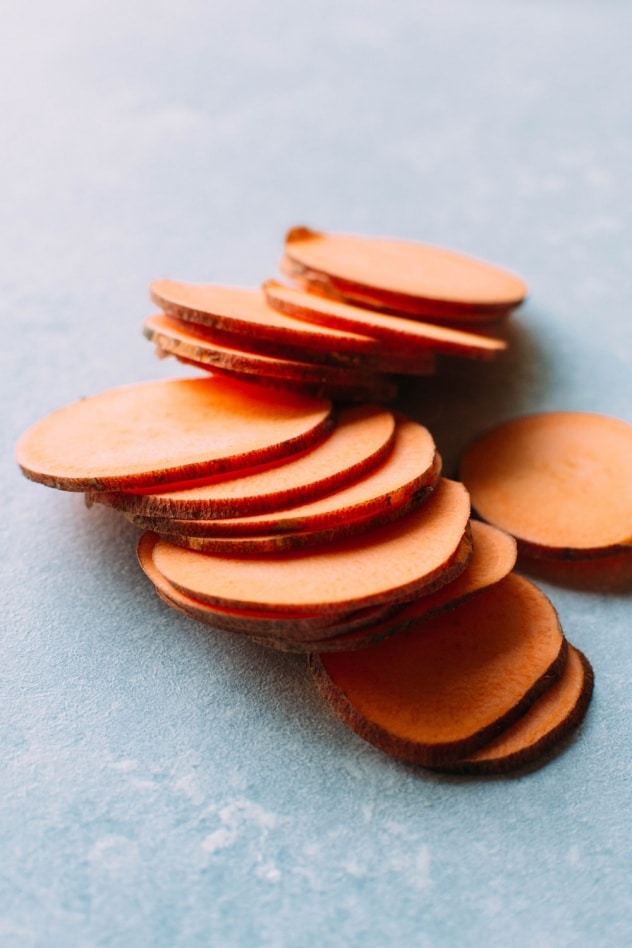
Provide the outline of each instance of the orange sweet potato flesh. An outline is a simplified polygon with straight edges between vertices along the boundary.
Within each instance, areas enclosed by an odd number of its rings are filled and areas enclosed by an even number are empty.
[[[329,436],[309,451],[289,458],[283,463],[228,478],[195,484],[166,485],[159,491],[121,491],[96,495],[95,500],[137,516],[164,518],[173,516],[187,519],[239,517],[279,509],[327,494],[352,482],[374,468],[390,454],[395,436],[396,422],[393,414],[380,406],[367,404],[340,410],[335,428]]]
[[[330,299],[270,280],[263,286],[269,304],[281,312],[306,321],[335,328],[364,332],[380,339],[394,351],[403,350],[439,353],[477,359],[492,359],[506,349],[506,344],[503,340],[478,332],[477,333],[374,311],[347,303]]]
[[[409,241],[344,234],[321,233],[304,227],[295,227],[286,234],[284,268],[295,278],[302,279],[323,293],[354,299],[362,305],[382,305],[413,316],[430,314],[434,318],[444,315],[449,319],[474,320],[504,314],[521,303],[526,296],[527,286],[519,277],[491,264],[453,251]]]
[[[379,340],[358,333],[307,324],[294,320],[270,307],[261,289],[214,285],[201,285],[168,280],[158,280],[149,285],[151,300],[170,316],[210,328],[318,351],[378,355],[383,347]]]
[[[181,322],[177,322],[162,314],[155,314],[144,321],[144,332],[148,339],[156,344],[163,353],[174,355],[188,362],[202,366],[208,371],[218,368],[247,375],[266,376],[282,380],[298,380],[305,383],[325,383],[347,387],[365,387],[374,380],[374,376],[364,371],[350,367],[330,366],[250,352],[246,349],[230,346],[206,339],[194,333]]]
[[[181,548],[163,540],[157,542],[153,552],[154,565],[174,586],[195,599],[232,608],[258,609],[263,612],[285,611],[342,615],[356,609],[410,599],[420,592],[449,581],[465,568],[466,563],[457,562],[458,550],[467,528],[469,515],[469,497],[461,484],[442,479],[429,500],[405,518],[350,539],[294,553],[238,558],[199,553]]]
[[[141,567],[153,584],[160,598],[171,607],[196,620],[220,630],[243,634],[255,641],[277,650],[308,654],[315,651],[351,651],[366,647],[392,634],[387,619],[394,607],[390,605],[378,606],[357,610],[345,616],[336,617],[333,621],[321,612],[309,615],[294,614],[289,612],[260,613],[255,610],[233,609],[201,602],[181,592],[158,571],[153,561],[153,550],[158,540],[158,536],[148,532],[142,535],[138,545],[138,556]],[[459,547],[458,560],[465,563],[470,555],[471,547],[467,536]]]
[[[422,375],[432,374],[435,369],[435,360],[431,351],[411,354],[404,352],[391,352],[382,343],[376,352],[378,341],[351,333],[320,328],[315,324],[307,324],[307,332],[302,332],[304,322],[283,316],[266,304],[264,311],[269,317],[273,325],[280,319],[284,320],[288,338],[268,338],[268,334],[254,322],[249,331],[234,332],[164,313],[155,314],[145,321],[143,329],[145,336],[158,344],[162,332],[176,329],[188,335],[190,344],[222,347],[242,353],[256,354],[282,360],[295,361],[337,368],[356,370],[367,373]],[[261,290],[255,291],[258,306],[263,295]],[[359,345],[361,351],[346,350],[354,344]],[[176,350],[172,341],[171,350],[175,355]],[[339,345],[343,339],[348,345]]]
[[[147,531],[140,537],[137,549],[138,560],[143,571],[154,585],[159,596],[170,605],[191,617],[222,630],[254,635],[267,640],[292,641],[304,642],[319,641],[352,632],[366,625],[376,617],[383,618],[388,611],[388,607],[375,607],[365,610],[358,610],[346,616],[338,617],[332,622],[331,617],[319,610],[312,613],[293,613],[289,611],[262,612],[255,609],[238,609],[205,603],[185,594],[171,584],[156,567],[153,556],[159,537]],[[302,651],[313,650],[313,646],[306,646]]]
[[[560,678],[549,687],[522,717],[493,740],[478,751],[462,760],[441,769],[454,773],[487,775],[508,773],[538,762],[565,739],[581,722],[588,708],[593,691],[594,675],[591,665],[583,653],[569,644],[565,666]]]
[[[158,533],[202,537],[248,537],[277,534],[283,535],[333,526],[398,507],[419,495],[421,499],[427,490],[435,485],[440,474],[441,465],[432,436],[427,428],[399,415],[392,450],[380,463],[369,469],[347,486],[329,492],[319,499],[302,504],[251,516],[211,519],[190,519],[162,517],[131,517],[137,525]],[[350,446],[360,446],[352,425],[344,426],[338,432],[349,431]],[[359,408],[355,413],[356,417],[362,417]],[[353,417],[354,412],[348,412],[346,417]]]
[[[516,536],[520,552],[534,557],[567,558],[585,558],[612,554],[632,547],[632,426],[622,421],[593,413],[560,411],[536,414],[512,419],[483,434],[466,449],[461,461],[460,476],[470,491],[473,506],[481,518]]]
[[[561,674],[566,657],[566,644],[554,607],[539,589],[522,577],[512,572],[505,579],[470,599],[380,643],[353,654],[317,655],[310,661],[319,690],[345,724],[370,743],[388,753],[410,763],[431,766],[448,764],[475,752],[521,716]]]
[[[178,379],[123,386],[71,404],[40,420],[23,434],[16,447],[16,458],[27,478],[61,489],[81,491],[101,491],[147,487],[221,473],[270,462],[302,451],[321,440],[333,426],[332,405],[328,400],[307,398],[213,377],[201,379]]]

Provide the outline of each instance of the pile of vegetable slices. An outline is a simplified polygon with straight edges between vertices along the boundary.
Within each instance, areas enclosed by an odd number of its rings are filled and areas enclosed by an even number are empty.
[[[15,451],[24,475],[47,486],[84,492],[88,501],[115,508],[144,530],[137,547],[140,565],[166,604],[215,628],[241,634],[274,649],[307,653],[318,690],[344,722],[365,739],[398,758],[436,770],[500,774],[540,759],[581,721],[592,692],[593,675],[587,659],[565,639],[553,605],[534,584],[514,572],[517,544],[506,527],[472,521],[467,484],[444,478],[434,440],[426,427],[384,406],[395,390],[397,373],[432,372],[436,353],[489,359],[505,345],[480,327],[504,317],[525,297],[524,283],[489,265],[424,246],[319,234],[300,228],[288,233],[283,269],[301,284],[298,288],[270,281],[260,290],[189,285],[165,280],[152,284],[151,297],[163,310],[145,322],[145,333],[162,352],[207,369],[205,376],[123,386],[64,407],[32,426],[20,440]]]

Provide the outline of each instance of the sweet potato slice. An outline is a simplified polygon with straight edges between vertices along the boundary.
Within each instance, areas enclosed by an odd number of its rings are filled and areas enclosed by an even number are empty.
[[[423,498],[427,490],[435,485],[440,474],[441,460],[436,452],[433,438],[427,428],[400,416],[397,423],[393,448],[386,458],[348,486],[331,491],[319,499],[303,504],[252,516],[215,519],[189,519],[162,517],[131,517],[138,526],[163,534],[173,534],[194,537],[250,537],[269,534],[287,534],[324,528],[380,513],[389,508],[395,508],[419,495]],[[359,408],[354,414],[361,416]]]
[[[362,405],[339,412],[338,422],[332,433],[309,452],[288,459],[286,463],[245,473],[241,476],[190,485],[178,484],[156,491],[119,491],[96,495],[94,499],[125,512],[148,517],[179,517],[184,519],[237,517],[265,511],[281,509],[309,498],[316,498],[348,484],[378,465],[391,451],[395,435],[395,418],[392,413],[376,405]]]
[[[288,274],[324,294],[355,301],[361,305],[375,305],[413,316],[479,321],[485,319],[500,318],[523,301],[528,290],[520,278],[498,267],[457,252],[410,241],[317,232],[304,227],[295,227],[286,234],[283,268]]]
[[[18,441],[15,454],[23,472],[28,478],[61,489],[81,491],[103,491],[156,486],[171,482],[232,471],[273,461],[301,451],[323,439],[333,424],[332,407],[327,400],[311,399],[214,377],[141,383],[113,389],[62,408],[34,424]]]
[[[492,359],[506,349],[506,344],[503,340],[480,332],[476,333],[379,312],[324,297],[285,285],[269,279],[263,286],[269,304],[280,311],[309,322],[340,329],[362,332],[380,339],[394,351],[425,351],[469,358]]]
[[[200,285],[168,280],[159,280],[150,284],[150,296],[153,302],[170,316],[217,330],[240,334],[256,338],[322,352],[380,354],[384,346],[377,339],[350,331],[327,328],[295,320],[270,307],[261,288],[247,288],[216,285]]]
[[[473,506],[481,518],[516,536],[520,552],[534,557],[583,558],[612,554],[632,547],[632,428],[623,421],[592,413],[560,411],[536,414],[512,419],[483,434],[466,449],[461,460],[460,475],[471,493]]]
[[[488,744],[467,758],[439,769],[454,773],[487,775],[508,773],[539,761],[546,754],[552,750],[580,724],[588,708],[593,691],[594,675],[591,665],[583,653],[569,644],[565,666],[561,677],[548,688],[522,717]]]
[[[310,663],[320,692],[340,718],[361,737],[391,755],[414,764],[433,766],[453,762],[475,752],[520,717],[562,672],[566,656],[566,643],[554,608],[542,591],[514,572],[501,581],[453,609],[442,612],[424,622],[354,654],[314,655]]]
[[[353,518],[314,527],[309,530],[299,530],[283,533],[231,536],[206,536],[202,537],[176,533],[164,533],[159,535],[179,546],[205,553],[219,554],[229,556],[259,555],[269,553],[285,553],[336,542],[340,540],[356,536],[367,531],[392,522],[407,515],[417,508],[432,491],[430,486],[402,503],[366,509],[361,514]]]
[[[263,612],[285,611],[342,615],[356,609],[410,599],[420,592],[450,581],[465,568],[466,563],[457,561],[457,554],[468,524],[469,498],[462,484],[442,479],[432,497],[418,509],[401,520],[351,539],[296,553],[240,558],[197,553],[160,540],[153,550],[154,565],[174,586],[195,599],[232,608],[258,609]]]
[[[364,639],[351,637],[377,618],[384,619],[392,607],[374,607],[353,612],[334,621],[320,610],[312,614],[297,614],[285,611],[269,612],[262,613],[255,610],[235,609],[201,602],[181,592],[162,575],[153,562],[153,550],[159,538],[150,532],[146,532],[140,538],[137,551],[139,563],[144,572],[154,585],[157,593],[166,603],[190,617],[221,630],[244,634],[283,650],[286,643],[297,645],[296,651],[314,651],[316,647],[321,648],[327,641],[350,636],[349,644],[341,642],[331,647],[357,647]],[[364,636],[367,642],[376,640],[374,633],[370,632]]]
[[[378,402],[385,403],[394,401],[399,391],[396,381],[386,376],[355,373],[356,378],[352,385],[342,381],[338,382],[322,381],[306,381],[299,379],[259,375],[257,379],[260,385],[285,391],[308,397],[318,397],[342,403]],[[213,374],[238,381],[247,381],[252,378],[252,373],[214,367]],[[177,360],[183,363],[195,366],[203,371],[209,371],[210,367],[202,363],[176,355]],[[158,349],[156,354],[160,357],[167,357],[170,353],[163,353]]]
[[[173,355],[211,371],[217,368],[246,375],[252,375],[281,380],[297,380],[301,382],[336,385],[346,388],[364,388],[381,380],[370,373],[349,367],[330,366],[250,352],[246,349],[215,342],[197,335],[180,322],[171,319],[163,314],[155,314],[144,321],[144,333],[163,353]]]
[[[406,352],[391,352],[382,343],[379,351],[346,351],[345,347],[337,348],[341,339],[361,340],[371,344],[367,349],[375,349],[377,341],[336,330],[326,330],[324,340],[330,347],[324,349],[322,336],[316,324],[308,324],[308,334],[300,332],[305,321],[285,319],[288,329],[294,329],[294,335],[288,338],[268,338],[266,333],[254,324],[248,332],[233,332],[164,313],[160,313],[148,318],[144,325],[144,335],[159,346],[161,327],[171,330],[175,328],[191,337],[190,341],[196,345],[204,344],[276,359],[303,362],[340,369],[349,369],[371,374],[387,374],[428,375],[435,371],[436,361],[430,351],[410,354]],[[267,311],[273,324],[280,316],[275,310],[268,307]],[[313,335],[320,343],[319,347],[313,347]],[[175,347],[171,345],[169,354],[176,353]]]

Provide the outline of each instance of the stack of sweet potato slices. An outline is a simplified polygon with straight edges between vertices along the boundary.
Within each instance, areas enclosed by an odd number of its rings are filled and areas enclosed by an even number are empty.
[[[159,596],[171,607],[214,628],[242,635],[273,649],[307,653],[320,691],[345,723],[387,753],[430,768],[471,773],[505,772],[540,758],[580,721],[589,702],[593,674],[585,657],[566,642],[551,602],[534,586],[514,573],[517,546],[510,532],[470,519],[470,495],[466,485],[444,478],[433,437],[424,426],[382,406],[396,391],[398,375],[432,373],[438,354],[487,359],[503,351],[504,343],[479,327],[505,317],[526,295],[522,281],[484,263],[419,245],[319,234],[299,228],[288,233],[283,268],[301,287],[267,281],[261,289],[193,285],[164,280],[151,284],[151,298],[162,310],[145,321],[144,330],[159,352],[204,369],[207,376],[126,386],[74,403],[35,424],[19,441],[15,453],[25,476],[49,486],[86,493],[86,498],[119,511],[142,530],[137,559]]]
[[[150,296],[161,311],[146,318],[143,331],[161,356],[171,355],[185,363],[236,377],[256,377],[260,382],[304,394],[322,395],[341,401],[389,401],[396,396],[399,375],[426,375],[435,371],[436,356],[454,356],[472,359],[493,359],[507,347],[503,340],[482,330],[480,324],[501,318],[522,301],[527,289],[521,281],[499,269],[464,256],[419,245],[327,235],[296,228],[288,233],[282,267],[300,286],[268,280],[259,288],[191,284],[164,279],[151,283]],[[330,277],[315,279],[313,249],[325,267],[329,258],[351,264],[368,252],[365,277],[407,281],[411,266],[434,274],[430,320],[420,319],[429,302],[396,306],[380,302],[368,292],[346,295]],[[390,261],[382,276],[375,261]],[[305,246],[308,265],[298,266]],[[354,287],[359,273],[351,265]],[[466,323],[475,323],[474,332]]]

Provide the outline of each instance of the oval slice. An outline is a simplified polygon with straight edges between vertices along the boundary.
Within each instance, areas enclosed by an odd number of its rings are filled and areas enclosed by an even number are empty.
[[[155,314],[144,321],[144,335],[156,344],[163,354],[170,354],[211,371],[216,368],[247,375],[266,376],[283,380],[298,380],[304,383],[324,383],[351,388],[356,387],[366,387],[374,378],[366,372],[348,367],[322,365],[312,362],[305,362],[251,352],[245,349],[218,343],[197,335],[181,322],[172,319],[164,314]]]
[[[296,318],[334,328],[363,332],[380,339],[394,351],[427,351],[470,358],[491,359],[506,349],[506,344],[503,340],[480,333],[476,333],[373,311],[347,303],[329,299],[270,280],[264,286],[266,296],[271,306]]]
[[[333,424],[331,403],[322,399],[312,399],[216,377],[140,383],[113,389],[62,408],[34,424],[20,439],[16,447],[16,457],[24,474],[30,479],[65,490],[102,491],[151,486],[227,472],[266,463],[301,451],[323,439]]]
[[[165,578],[184,593],[202,601],[226,606],[272,612],[281,610],[339,615],[364,607],[409,599],[423,590],[442,585],[452,579],[467,565],[457,561],[457,554],[468,524],[469,498],[462,484],[442,479],[428,502],[403,519],[359,536],[307,551],[242,558],[199,553],[184,549],[162,540],[154,547],[153,562]]]
[[[462,457],[460,475],[471,494],[473,506],[481,518],[516,536],[521,552],[535,557],[578,558],[610,554],[632,545],[632,426],[622,421],[598,414],[560,411],[543,413],[512,419],[483,434],[469,446]]]
[[[221,519],[189,519],[162,517],[133,517],[135,524],[158,533],[202,537],[249,537],[268,534],[287,534],[316,529],[355,520],[392,507],[397,507],[419,495],[421,500],[427,489],[435,485],[440,474],[441,463],[431,433],[423,426],[400,416],[397,423],[393,447],[388,456],[349,485],[330,490],[324,497],[307,503],[252,516]],[[359,447],[361,440],[352,436],[350,443]],[[355,414],[359,417],[366,409],[356,409]],[[353,412],[341,417],[352,417]]]
[[[335,428],[327,438],[307,453],[289,459],[282,464],[227,479],[194,485],[177,484],[159,491],[121,491],[96,495],[95,500],[133,515],[160,518],[179,517],[184,519],[237,517],[286,507],[305,499],[319,497],[348,484],[379,464],[391,451],[395,434],[395,418],[392,413],[376,405],[362,405],[341,411]]]
[[[261,288],[247,288],[216,285],[200,285],[168,280],[159,280],[150,284],[150,295],[153,302],[171,316],[228,332],[255,335],[260,338],[315,350],[375,354],[380,353],[382,346],[378,340],[359,334],[302,323],[275,310],[269,305]]]
[[[448,318],[475,319],[483,315],[503,314],[520,304],[526,296],[527,287],[519,277],[505,270],[462,253],[410,241],[342,234],[320,233],[304,227],[290,229],[286,237],[285,254],[288,269],[292,276],[315,286],[322,292],[357,300],[361,304],[380,304],[411,315],[430,313],[434,317],[445,313]]]
[[[593,691],[594,675],[591,665],[584,654],[569,644],[565,666],[561,677],[546,690],[523,716],[500,735],[471,756],[441,769],[454,773],[483,775],[504,774],[532,764],[549,752],[570,734],[572,730],[580,724],[588,708]]]
[[[340,718],[361,737],[387,753],[411,763],[432,766],[458,760],[483,746],[525,712],[542,692],[561,674],[566,656],[566,643],[554,608],[542,591],[514,572],[500,582],[456,607],[355,654],[315,655],[311,664],[320,692]]]

